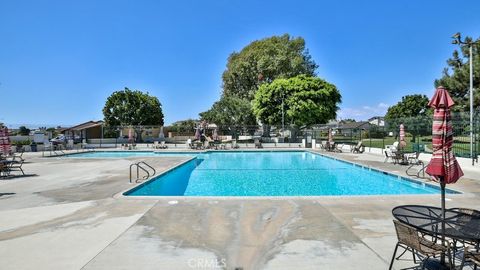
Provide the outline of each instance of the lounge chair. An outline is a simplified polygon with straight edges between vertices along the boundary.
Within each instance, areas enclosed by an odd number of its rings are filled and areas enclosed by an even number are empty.
[[[158,141],[154,141],[153,144],[153,148],[155,149],[159,149],[159,142]]]
[[[451,267],[452,263],[450,252],[450,248],[436,243],[432,241],[426,239],[421,236],[415,228],[394,219],[394,225],[396,230],[398,241],[395,248],[391,261],[389,268],[391,270],[395,259],[399,259],[406,251],[412,252],[414,262],[416,265],[416,258],[417,254],[423,255],[427,259],[431,257],[434,257],[443,253],[447,253],[448,262]],[[398,247],[402,247],[405,251],[397,258],[396,255]],[[422,269],[424,269],[425,265],[422,265]]]
[[[352,153],[363,153],[365,150],[365,148],[361,140],[356,144],[358,145],[353,146],[351,150]]]
[[[187,144],[187,148],[194,149],[196,148],[194,146],[191,139],[187,139],[186,146]]]
[[[238,149],[239,147],[239,146],[236,140],[232,140],[231,145],[232,145],[232,149]]]
[[[335,144],[334,152],[342,153],[342,150],[344,146],[343,142],[342,144]]]

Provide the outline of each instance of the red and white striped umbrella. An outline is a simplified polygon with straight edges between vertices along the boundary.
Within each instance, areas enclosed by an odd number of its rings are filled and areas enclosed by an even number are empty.
[[[201,136],[200,127],[197,127],[195,134],[195,140],[200,140]]]
[[[439,182],[443,181],[447,184],[455,183],[463,174],[463,173],[456,159],[452,150],[453,142],[453,130],[451,121],[450,110],[449,108],[455,104],[445,88],[439,87],[428,105],[434,108],[432,135],[432,144],[433,152],[431,160],[427,167],[426,172]]]
[[[432,133],[432,142],[433,152],[431,160],[426,169],[427,173],[433,177],[436,181],[440,182],[441,190],[441,199],[442,219],[445,220],[445,184],[455,183],[463,174],[463,173],[456,159],[452,150],[453,142],[453,130],[451,121],[450,110],[449,108],[455,104],[444,87],[438,87],[432,99],[429,104],[434,109]],[[445,237],[443,233],[445,230],[445,222],[441,222],[442,243],[445,243]],[[441,260],[442,265],[445,261],[445,255],[442,253]]]
[[[400,124],[399,131],[400,129],[399,135],[400,139],[399,146],[400,144],[400,149],[402,149],[406,147],[405,135],[405,131],[404,126],[403,124]]]
[[[6,155],[10,154],[11,150],[11,146],[10,141],[8,129],[7,127],[0,127],[0,153],[4,154],[2,155]]]

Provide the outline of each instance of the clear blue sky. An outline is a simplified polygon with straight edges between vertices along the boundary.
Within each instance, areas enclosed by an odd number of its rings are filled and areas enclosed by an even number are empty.
[[[208,1],[91,1],[5,1],[0,1],[0,91],[1,97],[0,122],[11,124],[61,124],[66,125],[103,118],[101,112],[105,99],[114,91],[126,87],[148,91],[162,101],[166,124],[182,119],[198,117],[198,113],[207,110],[220,95],[222,74],[229,54],[239,50],[253,40],[286,33],[304,37],[309,51],[319,66],[317,75],[337,85],[343,96],[339,117],[362,119],[384,113],[387,106],[395,103],[404,95],[414,93],[432,94],[434,79],[439,77],[454,48],[449,37],[457,31],[476,37],[480,36],[480,0],[442,1],[438,0],[420,1],[274,1],[228,0]]]

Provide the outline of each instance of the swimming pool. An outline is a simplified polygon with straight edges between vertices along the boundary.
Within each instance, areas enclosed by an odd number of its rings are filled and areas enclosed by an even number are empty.
[[[350,163],[337,160],[314,153],[301,151],[295,152],[210,152],[199,154],[195,158],[172,170],[128,191],[123,195],[134,196],[297,196],[370,195],[416,194],[436,194],[440,192],[436,186],[426,184],[374,170]],[[448,189],[448,193],[457,193]]]

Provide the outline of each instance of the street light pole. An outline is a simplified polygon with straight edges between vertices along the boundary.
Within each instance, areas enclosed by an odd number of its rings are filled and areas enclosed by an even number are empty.
[[[473,46],[476,42],[470,41],[461,40],[461,35],[460,33],[456,33],[452,38],[453,38],[452,44],[464,45],[468,45],[469,47],[469,67],[470,71],[469,78],[469,85],[470,107],[470,154],[472,161],[472,165],[474,165],[475,157],[474,159],[473,152],[473,139],[474,141],[473,132],[473,78]]]
[[[284,96],[282,92],[282,136],[284,140]]]
[[[469,47],[469,51],[470,55],[469,54],[470,62],[470,152],[472,160],[472,165],[474,165],[473,148],[473,138],[474,140],[473,133],[473,43],[470,43]]]

